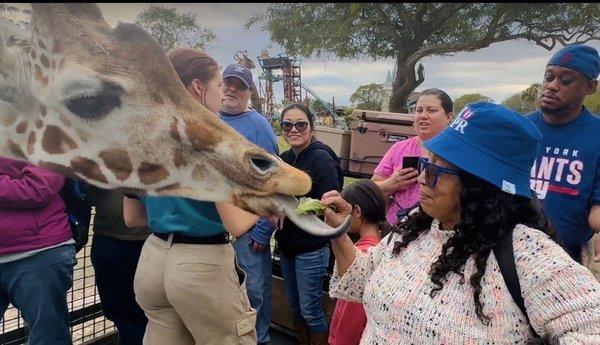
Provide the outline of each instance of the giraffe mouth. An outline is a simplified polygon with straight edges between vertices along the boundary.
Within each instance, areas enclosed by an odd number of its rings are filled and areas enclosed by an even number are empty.
[[[335,238],[345,233],[350,229],[351,221],[350,215],[347,216],[342,224],[337,227],[332,227],[328,225],[315,215],[313,214],[299,214],[295,211],[299,201],[296,197],[287,195],[278,194],[271,199],[280,207],[280,210],[287,218],[304,231],[310,234],[321,237],[328,237]]]

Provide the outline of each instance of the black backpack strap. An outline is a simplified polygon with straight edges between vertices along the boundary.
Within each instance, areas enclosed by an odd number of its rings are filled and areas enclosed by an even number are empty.
[[[522,295],[519,281],[516,269],[512,236],[514,231],[509,231],[501,236],[499,243],[493,248],[500,270],[506,285],[514,301],[522,312],[526,319],[535,338],[539,338],[539,336],[533,328],[529,319]]]

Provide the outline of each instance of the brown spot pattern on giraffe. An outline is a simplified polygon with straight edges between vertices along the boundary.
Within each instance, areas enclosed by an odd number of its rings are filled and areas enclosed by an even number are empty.
[[[57,54],[61,52],[62,50],[62,45],[61,41],[55,40],[54,39],[53,46],[53,54]]]
[[[178,130],[178,122],[179,120],[175,117],[173,117],[173,121],[174,120],[171,124],[170,129],[170,134],[173,139],[180,143],[181,143],[181,139],[180,134]]]
[[[164,104],[164,100],[162,96],[157,92],[151,91],[151,97],[153,101],[159,104]]]
[[[21,121],[16,127],[16,132],[20,134],[25,133],[27,129],[28,125],[28,122],[26,121]]]
[[[43,121],[40,119],[36,119],[35,124],[38,129],[41,129],[43,126]]]
[[[161,181],[165,179],[169,176],[169,172],[161,166],[151,163],[143,162],[138,169],[138,174],[141,183],[148,185],[156,183]]]
[[[198,151],[211,151],[218,145],[219,141],[217,137],[217,133],[204,126],[204,124],[198,121],[185,121],[185,132],[194,149]]]
[[[105,183],[109,183],[106,178],[101,171],[100,167],[97,162],[87,158],[79,156],[77,156],[70,161],[70,164],[73,171],[82,175],[89,179]]]
[[[50,162],[48,162],[40,161],[37,165],[40,167],[56,172],[69,177],[75,177],[71,169],[62,165]]]
[[[35,79],[39,82],[44,86],[46,86],[48,82],[48,77],[43,75],[43,74],[39,65],[36,64],[34,68],[35,71],[34,72]]]
[[[34,147],[36,138],[36,136],[35,132],[31,131],[28,138],[27,150],[27,154],[32,155],[34,151]]]
[[[17,157],[25,159],[27,158],[20,145],[19,145],[15,142],[14,141],[9,139],[7,142],[8,147],[12,154]]]
[[[60,128],[54,125],[48,125],[43,135],[42,142],[42,147],[45,152],[52,154],[56,154],[65,153],[77,148],[76,142],[70,137]]]
[[[108,169],[113,173],[118,180],[123,181],[127,179],[130,176],[133,169],[131,161],[129,156],[126,150],[116,148],[114,149],[109,149],[101,151],[99,155]]]
[[[38,47],[44,50],[47,50],[47,48],[41,39],[38,39]]]
[[[44,105],[40,105],[40,113],[42,116],[46,116],[47,114],[47,109]]]
[[[187,162],[184,156],[183,151],[181,148],[175,148],[174,151],[174,157],[173,161],[176,167],[179,168],[186,165],[188,163]]]
[[[161,194],[168,191],[175,190],[182,187],[181,186],[180,183],[176,183],[155,189],[156,193]]]
[[[50,66],[50,62],[47,56],[43,53],[40,56],[40,61],[41,63],[45,68],[49,68]]]

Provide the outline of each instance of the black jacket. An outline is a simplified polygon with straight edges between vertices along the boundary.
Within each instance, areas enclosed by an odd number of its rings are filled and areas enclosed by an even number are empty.
[[[313,183],[310,191],[306,196],[320,200],[323,194],[328,191],[333,190],[341,191],[343,184],[343,176],[340,164],[340,159],[331,148],[319,141],[314,141],[296,156],[292,149],[284,152],[280,155],[285,162],[307,173],[311,178]],[[329,243],[329,238],[314,236],[303,231],[286,218],[283,225],[283,229],[276,232],[275,238],[282,253],[288,256],[292,256],[317,250],[325,246]]]

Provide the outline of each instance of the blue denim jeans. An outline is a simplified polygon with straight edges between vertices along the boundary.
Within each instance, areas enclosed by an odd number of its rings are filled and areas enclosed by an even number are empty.
[[[330,248],[327,246],[315,251],[301,254],[294,257],[288,257],[282,254],[280,254],[282,275],[284,282],[284,287],[292,311],[293,321],[299,321],[304,319],[308,325],[310,333],[318,333],[328,331],[328,326],[326,317],[322,302],[323,298],[323,284],[330,257]]]
[[[29,325],[29,337],[28,344],[41,345],[59,345],[72,344],[69,326],[69,315],[66,295],[68,290],[72,287],[73,277],[73,267],[75,260],[75,245],[69,244],[46,250],[29,257],[16,261],[0,264],[0,320],[10,303],[20,310],[23,317]]]
[[[270,246],[263,252],[257,253],[252,250],[250,246],[250,232],[247,232],[235,240],[234,247],[238,264],[246,273],[246,288],[249,300],[251,305],[257,312],[256,330],[258,343],[266,343],[270,341],[269,329],[270,325],[272,308],[271,283],[272,266]]]
[[[106,318],[113,321],[118,331],[119,345],[142,345],[143,338],[147,323],[147,319],[143,311],[136,301],[133,287],[134,277],[144,240],[125,241],[105,236],[94,235],[91,250],[91,261],[95,271],[95,277],[102,307]]]

